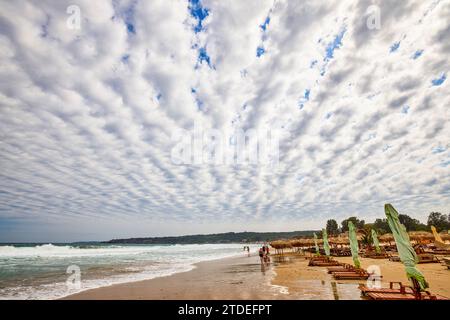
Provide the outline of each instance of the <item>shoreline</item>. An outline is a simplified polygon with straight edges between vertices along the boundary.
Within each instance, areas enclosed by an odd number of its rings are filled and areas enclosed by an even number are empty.
[[[89,289],[63,297],[62,300],[208,300],[216,299],[225,300],[283,300],[287,299],[310,300],[362,300],[358,285],[367,281],[349,280],[336,281],[327,272],[327,268],[307,266],[308,262],[304,256],[293,253],[286,253],[283,257],[273,255],[271,264],[267,267],[261,266],[258,255],[254,253],[249,257],[245,255],[225,258],[195,263],[192,270],[146,280],[122,283],[93,289]],[[430,284],[429,290],[433,293],[450,297],[450,272],[440,263],[421,264],[417,267],[424,273],[425,277]],[[381,285],[386,288],[390,281],[400,281],[405,284],[409,284],[402,264],[384,259],[375,259],[361,258],[362,267],[366,269],[370,266],[378,266],[382,275]],[[351,263],[352,257],[339,257],[335,259],[341,262]]]
[[[177,300],[221,299],[225,300],[238,299],[272,299],[284,290],[278,286],[270,284],[275,275],[273,266],[266,267],[263,272],[258,255],[252,254],[250,256],[244,255],[216,259],[195,263],[191,270],[175,273],[170,275],[143,280],[114,284],[97,288],[87,289],[55,300],[156,300],[170,299]],[[242,290],[243,285],[247,291]]]

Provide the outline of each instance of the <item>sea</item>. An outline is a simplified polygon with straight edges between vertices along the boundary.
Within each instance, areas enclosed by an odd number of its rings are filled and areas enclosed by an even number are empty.
[[[86,290],[116,284],[150,279],[192,270],[198,262],[213,260],[236,256],[244,255],[243,244],[214,244],[164,245],[114,245],[102,243],[87,243],[59,244],[50,243],[46,244],[0,244],[0,299],[16,299],[20,300],[37,299],[57,299]],[[258,245],[248,245],[253,252],[257,249]]]

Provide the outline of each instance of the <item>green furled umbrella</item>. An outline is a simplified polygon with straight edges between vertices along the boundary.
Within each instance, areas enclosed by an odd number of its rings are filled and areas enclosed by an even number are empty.
[[[354,226],[352,222],[348,221],[349,234],[350,246],[351,251],[354,264],[356,268],[360,268],[361,266],[358,255],[358,251],[359,249],[356,231]]]
[[[376,231],[373,228],[371,231],[373,243],[375,247],[376,252],[379,254],[381,253],[381,249],[380,248],[378,239]]]
[[[398,213],[395,209],[391,204],[385,204],[385,212],[389,226],[391,230],[395,240],[400,259],[404,265],[407,276],[410,280],[413,278],[417,280],[422,290],[428,289],[428,284],[425,279],[423,275],[415,266],[418,262],[418,258],[410,242],[409,236],[404,225],[400,223]]]
[[[330,247],[328,241],[327,233],[326,229],[324,229],[322,230],[323,238],[323,244],[326,256],[330,256]]]
[[[316,252],[317,255],[320,255],[320,252],[317,240],[317,236],[314,232],[314,240]]]

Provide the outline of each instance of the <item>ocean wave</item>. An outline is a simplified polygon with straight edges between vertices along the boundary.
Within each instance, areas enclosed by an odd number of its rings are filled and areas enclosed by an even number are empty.
[[[75,265],[79,266],[81,271],[82,285],[81,291],[121,283],[145,280],[191,270],[195,267],[196,263],[235,256],[243,254],[242,245],[236,244],[166,245],[112,245],[96,244],[80,246],[76,244],[71,245],[41,244],[32,246],[21,246],[8,245],[0,246],[0,267],[2,271],[0,279],[5,284],[0,290],[0,299],[54,299],[63,297],[78,291],[67,291],[67,287],[64,281],[69,276],[66,272],[68,266]]]

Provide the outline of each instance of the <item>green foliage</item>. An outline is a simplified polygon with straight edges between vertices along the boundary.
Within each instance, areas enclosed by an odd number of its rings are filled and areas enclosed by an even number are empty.
[[[446,215],[447,214],[442,214],[438,212],[431,212],[428,217],[427,224],[428,228],[432,226],[432,225],[436,227],[437,231],[439,232],[443,230],[449,230],[450,228],[450,214]]]
[[[390,233],[390,229],[388,223],[386,219],[381,219],[377,218],[373,224],[373,228],[377,231],[378,234],[381,234]]]
[[[259,232],[246,232],[234,233],[234,232],[215,234],[208,234],[166,237],[133,238],[127,239],[116,239],[108,241],[107,243],[117,243],[140,244],[194,244],[217,243],[248,243],[266,241],[271,241],[280,239],[284,239],[302,236],[312,236],[314,231],[295,231],[293,232],[267,232],[263,233]]]
[[[346,219],[341,222],[341,232],[345,232],[349,230],[348,227],[348,222],[351,221],[354,225],[356,229],[363,229],[365,224],[365,222],[364,220],[360,220],[356,217],[351,217],[347,219]]]
[[[370,232],[369,232],[365,234],[364,234],[361,239],[361,242],[364,247],[368,247],[372,246],[373,240],[372,241],[372,236]]]
[[[421,223],[421,222],[416,219],[412,218],[407,215],[403,214],[399,214],[398,219],[399,217],[400,222],[406,227],[407,231],[424,231],[428,229],[426,225]]]
[[[333,219],[331,219],[327,221],[326,228],[327,233],[331,236],[339,234],[339,228],[338,223]]]

